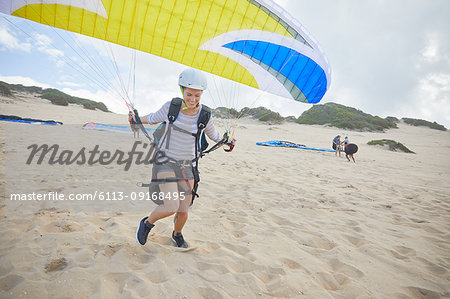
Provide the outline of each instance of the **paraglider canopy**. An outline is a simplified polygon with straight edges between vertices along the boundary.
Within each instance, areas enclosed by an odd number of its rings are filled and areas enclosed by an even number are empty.
[[[326,56],[319,45],[303,26],[286,11],[270,0],[241,0],[229,1],[207,0],[201,1],[133,0],[89,1],[51,0],[1,0],[0,5],[0,12],[107,41],[152,54],[256,88],[278,95],[306,103],[316,103],[320,101],[329,87],[331,78],[331,70]]]

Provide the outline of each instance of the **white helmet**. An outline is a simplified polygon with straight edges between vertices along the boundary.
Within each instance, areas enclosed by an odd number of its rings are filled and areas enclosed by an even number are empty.
[[[186,69],[180,74],[178,84],[183,87],[193,88],[194,89],[205,90],[207,87],[207,82],[206,78],[203,73],[195,69]]]

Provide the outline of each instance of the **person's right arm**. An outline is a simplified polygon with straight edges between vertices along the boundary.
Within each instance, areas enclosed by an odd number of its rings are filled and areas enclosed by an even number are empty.
[[[167,116],[170,104],[170,101],[164,104],[159,110],[153,113],[147,114],[149,115],[140,116],[140,119],[143,124],[154,124],[166,121]]]

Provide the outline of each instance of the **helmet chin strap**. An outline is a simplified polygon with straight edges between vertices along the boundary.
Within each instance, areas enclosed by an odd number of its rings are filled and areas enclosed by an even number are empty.
[[[188,107],[185,102],[183,98],[183,101],[185,105],[186,106],[181,109],[184,110],[193,110],[199,107],[199,103],[193,108]]]
[[[184,98],[184,93],[183,86],[180,86],[180,87],[182,94],[183,102],[185,106],[185,107],[182,108],[182,110],[193,110],[199,107],[199,103],[197,103],[197,105],[193,108],[188,107],[188,106]]]

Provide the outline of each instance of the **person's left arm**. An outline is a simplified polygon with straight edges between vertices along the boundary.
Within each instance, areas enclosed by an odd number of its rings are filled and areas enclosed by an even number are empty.
[[[219,133],[215,127],[213,122],[212,117],[211,117],[208,122],[204,131],[207,136],[212,140],[216,142],[218,142],[222,140],[222,135]]]

